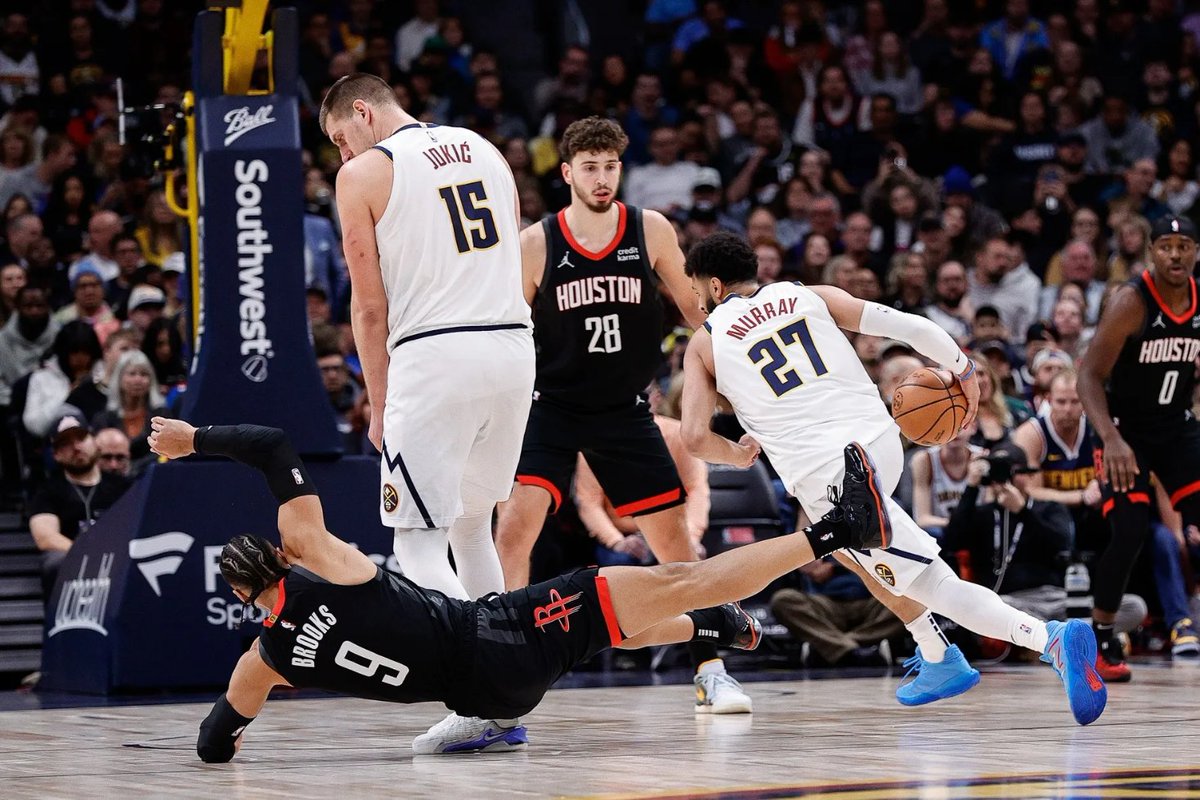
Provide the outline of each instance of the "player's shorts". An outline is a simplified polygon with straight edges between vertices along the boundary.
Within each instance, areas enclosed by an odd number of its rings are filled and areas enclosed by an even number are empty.
[[[483,513],[510,496],[531,400],[535,369],[535,355],[531,330],[524,328],[444,333],[400,342],[390,354],[381,464],[380,516],[383,526],[420,529],[446,528],[465,513]]]
[[[620,517],[651,514],[682,504],[686,496],[673,459],[643,396],[616,410],[588,411],[567,408],[544,399],[533,402],[515,479],[522,484],[539,486],[547,490],[552,498],[551,513],[556,512],[569,491],[580,452]]]
[[[530,713],[553,683],[578,664],[607,648],[616,646],[625,638],[619,629],[605,580],[594,566],[511,592],[486,596],[477,602],[473,690],[467,713],[489,719],[509,719]]]
[[[1134,451],[1139,470],[1129,491],[1121,494],[1113,492],[1107,483],[1101,484],[1103,498],[1102,511],[1107,516],[1121,497],[1132,503],[1153,505],[1153,493],[1150,481],[1151,472],[1157,477],[1170,499],[1172,506],[1178,509],[1181,501],[1200,491],[1200,423],[1190,413],[1177,423],[1156,428],[1139,428],[1128,425],[1118,425],[1119,432]],[[1095,457],[1097,472],[1101,471],[1103,456],[1102,444],[1097,435]]]
[[[894,594],[903,595],[908,586],[931,564],[939,560],[940,547],[933,537],[917,525],[911,517],[891,496],[903,471],[904,455],[899,435],[892,429],[865,445],[875,465],[883,487],[892,528],[892,540],[890,548],[866,550],[849,549],[845,551],[882,585]],[[835,485],[840,490],[845,473],[843,456],[839,447],[836,459],[794,484],[789,482],[788,476],[780,474],[813,522],[834,508],[828,497],[828,485]]]

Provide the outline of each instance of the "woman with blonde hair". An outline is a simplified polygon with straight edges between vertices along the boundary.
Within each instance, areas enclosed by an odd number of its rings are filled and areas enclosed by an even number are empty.
[[[1015,426],[1014,417],[1006,402],[996,374],[985,355],[977,354],[973,356],[979,372],[980,396],[977,418],[977,432],[971,438],[971,444],[991,449],[998,445],[1007,438]]]
[[[928,304],[929,274],[926,259],[923,254],[909,251],[898,253],[892,257],[889,266],[884,304],[908,313],[918,313]]]
[[[183,250],[179,227],[181,223],[168,205],[165,194],[162,190],[155,190],[148,196],[143,214],[142,220],[134,232],[147,262],[161,268],[166,258],[173,253]]]
[[[1151,226],[1146,218],[1135,214],[1123,214],[1110,222],[1114,232],[1115,245],[1112,256],[1108,260],[1108,282],[1121,284],[1143,271],[1150,264],[1150,238]]]
[[[852,257],[844,255],[839,255],[830,259],[826,264],[822,272],[820,281],[822,284],[835,286],[849,292],[852,287],[854,279],[858,266]]]
[[[1105,279],[1108,268],[1109,248],[1107,240],[1103,233],[1100,215],[1092,208],[1084,206],[1077,209],[1072,216],[1070,235],[1063,249],[1072,241],[1081,240],[1090,243],[1096,256],[1097,278]],[[1044,281],[1046,286],[1056,286],[1062,284],[1062,261],[1063,251],[1061,250],[1052,257],[1047,266]]]
[[[108,382],[108,397],[106,409],[95,416],[92,421],[92,428],[96,430],[111,427],[121,429],[130,438],[131,458],[135,461],[150,454],[148,439],[151,432],[151,417],[156,416],[172,416],[165,410],[165,402],[159,388],[154,369],[146,355],[139,350],[128,350],[119,359]]]

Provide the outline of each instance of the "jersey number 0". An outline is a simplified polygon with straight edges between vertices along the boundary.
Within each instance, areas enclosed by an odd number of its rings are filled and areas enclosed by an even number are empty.
[[[781,396],[804,383],[795,370],[780,371],[786,366],[788,359],[783,349],[797,343],[802,344],[817,377],[822,376],[828,371],[816,347],[808,327],[807,319],[801,319],[782,328],[771,336],[755,342],[748,351],[748,356],[752,362],[757,365],[768,359],[767,363],[762,367],[760,373],[776,396]]]
[[[454,186],[441,187],[438,192],[446,206],[453,229],[455,241],[459,253],[465,253],[473,249],[482,250],[495,246],[500,240],[491,210],[485,205],[476,205],[481,201],[487,201],[487,196],[482,181],[474,181]]]

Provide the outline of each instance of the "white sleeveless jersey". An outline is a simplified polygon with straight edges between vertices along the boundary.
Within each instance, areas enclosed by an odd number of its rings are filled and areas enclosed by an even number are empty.
[[[506,327],[521,324],[532,328],[530,309],[523,296],[521,255],[514,180],[504,159],[489,142],[469,129],[413,123],[405,126],[375,146],[391,157],[393,168],[392,189],[386,210],[375,226],[382,276],[388,303],[389,349],[405,337],[450,328]]]
[[[822,298],[799,283],[783,282],[764,286],[748,297],[731,295],[710,314],[705,326],[712,335],[717,390],[729,400],[744,428],[755,437],[789,489],[793,489],[801,479],[842,458],[842,449],[853,440],[865,446],[889,431],[898,432],[876,388],[842,330],[838,328]]]
[[[936,516],[948,518],[956,507],[967,485],[965,472],[962,479],[954,479],[947,471],[941,459],[941,446],[928,447],[931,469],[931,513]]]

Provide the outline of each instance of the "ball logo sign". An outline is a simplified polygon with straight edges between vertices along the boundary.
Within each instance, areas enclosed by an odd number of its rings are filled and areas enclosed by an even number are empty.
[[[274,106],[269,104],[260,107],[252,114],[248,106],[232,110],[226,113],[223,118],[226,125],[224,144],[226,147],[247,133],[258,128],[276,122],[275,118],[271,116]]]

